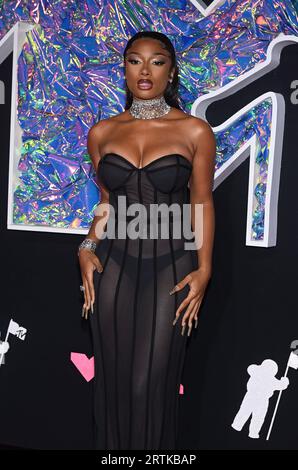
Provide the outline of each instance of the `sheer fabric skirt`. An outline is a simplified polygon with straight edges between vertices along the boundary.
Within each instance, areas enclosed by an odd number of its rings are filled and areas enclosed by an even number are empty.
[[[177,448],[179,393],[187,340],[187,327],[183,336],[181,335],[183,310],[175,326],[172,325],[178,307],[189,292],[188,284],[179,292],[169,295],[170,290],[189,273],[197,267],[196,254],[190,250],[185,250],[183,240],[137,239],[105,239],[100,241],[96,253],[104,267],[103,273],[94,272],[95,300],[94,315],[90,314],[90,322],[92,333],[95,364],[94,399],[95,449],[108,450],[125,450],[132,449],[152,450],[165,449],[172,450]]]

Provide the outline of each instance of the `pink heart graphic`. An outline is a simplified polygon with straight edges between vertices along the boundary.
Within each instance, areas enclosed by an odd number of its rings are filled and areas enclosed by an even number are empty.
[[[71,352],[71,361],[76,367],[84,378],[88,382],[94,378],[94,355],[90,358],[87,357],[86,354],[80,353]],[[184,393],[184,388],[183,384],[180,384],[179,394],[183,395]]]
[[[74,364],[81,374],[85,379],[88,382],[93,379],[95,374],[94,369],[94,355],[90,358],[87,357],[86,354],[71,352],[70,358],[72,363]]]

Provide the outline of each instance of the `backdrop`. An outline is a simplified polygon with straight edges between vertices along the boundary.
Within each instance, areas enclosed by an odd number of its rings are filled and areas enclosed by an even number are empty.
[[[127,38],[140,29],[156,29],[169,34],[174,41],[181,63],[181,93],[185,110],[205,117],[215,130],[218,147],[214,194],[216,223],[212,276],[200,312],[199,326],[189,337],[180,396],[179,447],[185,449],[298,449],[295,423],[298,415],[298,361],[295,353],[298,336],[297,298],[298,225],[295,182],[298,169],[296,144],[298,115],[297,86],[298,26],[295,2],[210,2],[211,11],[202,3],[178,1],[126,2],[69,2],[65,8],[60,1],[48,2],[46,12],[42,2],[26,3],[26,8],[12,1],[1,3],[1,39],[20,19],[40,28],[26,33],[27,40],[19,50],[17,83],[12,80],[13,56],[8,47],[2,54],[1,75],[1,231],[2,263],[0,336],[0,442],[37,449],[92,449],[92,346],[88,323],[81,319],[80,275],[76,252],[91,219],[94,207],[100,197],[86,150],[86,134],[92,123],[121,111],[124,101],[118,75],[121,62],[121,51]],[[15,119],[23,132],[21,142],[13,125],[11,99],[13,86],[18,86],[18,115]],[[86,48],[76,63],[72,55],[83,43]],[[279,51],[276,56],[270,49],[275,39]],[[259,437],[251,436],[260,427]],[[258,68],[268,60],[268,68]],[[204,106],[205,97],[212,99]],[[46,68],[48,59],[53,67]],[[62,55],[66,49],[71,56]],[[253,101],[263,97],[259,104]]]

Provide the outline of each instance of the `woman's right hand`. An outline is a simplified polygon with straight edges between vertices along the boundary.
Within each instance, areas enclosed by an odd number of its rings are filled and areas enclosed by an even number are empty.
[[[93,272],[96,270],[101,273],[103,271],[103,267],[99,259],[92,251],[88,249],[82,248],[79,252],[79,260],[82,280],[84,288],[84,304],[82,308],[82,316],[87,319],[90,307],[93,314],[93,306],[95,299],[95,293],[93,279]]]

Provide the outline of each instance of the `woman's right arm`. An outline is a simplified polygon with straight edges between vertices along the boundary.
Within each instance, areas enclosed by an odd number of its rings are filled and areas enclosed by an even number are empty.
[[[87,319],[89,308],[93,313],[93,306],[95,299],[95,295],[93,279],[93,273],[95,269],[102,273],[103,267],[98,257],[90,250],[86,248],[79,249],[79,260],[82,280],[84,288],[84,304],[82,310],[82,316]],[[109,194],[107,189],[100,184],[101,196],[101,200],[96,209],[96,214],[94,217],[86,238],[91,239],[98,245],[105,228],[108,215],[108,211],[101,210],[104,204],[109,204]],[[89,129],[87,140],[87,149],[96,172],[100,158],[99,148],[99,144],[103,137],[103,127],[100,122]]]

